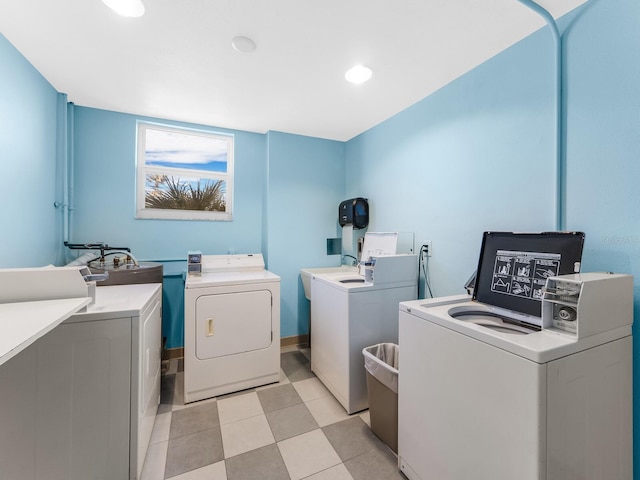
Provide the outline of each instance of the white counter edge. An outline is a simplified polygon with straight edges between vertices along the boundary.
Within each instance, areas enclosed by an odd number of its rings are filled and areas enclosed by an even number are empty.
[[[90,303],[91,299],[87,297],[12,303],[0,304],[0,365],[5,363],[68,318]]]

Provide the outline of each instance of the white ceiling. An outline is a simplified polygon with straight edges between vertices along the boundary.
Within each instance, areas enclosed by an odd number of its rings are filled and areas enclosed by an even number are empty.
[[[83,106],[255,132],[279,131],[345,141],[372,127],[423,98],[546,24],[542,18],[515,0],[144,0],[147,14],[137,19],[118,17],[99,0],[8,0],[0,2],[0,32],[35,66],[57,91],[68,94],[68,100]],[[343,80],[345,71],[358,62],[370,66],[375,73],[371,81],[358,87]],[[587,0],[538,0],[556,19]],[[254,39],[258,49],[252,54],[239,53],[231,47],[231,39],[240,34]]]

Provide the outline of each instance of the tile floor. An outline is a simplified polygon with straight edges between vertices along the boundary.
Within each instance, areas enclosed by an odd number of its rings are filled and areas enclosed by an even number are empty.
[[[189,404],[183,405],[181,360],[172,360],[163,376],[161,400],[149,448],[140,480],[254,480],[345,480],[406,479],[397,469],[397,456],[370,431],[368,412],[349,416],[343,408],[310,370],[309,354],[307,349],[287,348],[281,355],[281,378],[279,383]]]

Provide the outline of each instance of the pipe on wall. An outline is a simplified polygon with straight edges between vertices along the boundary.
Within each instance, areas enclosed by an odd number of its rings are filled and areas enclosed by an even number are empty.
[[[556,229],[560,231],[565,230],[566,226],[566,160],[564,143],[565,141],[564,122],[563,124],[564,115],[562,55],[562,38],[557,23],[552,15],[544,8],[532,0],[517,0],[522,4],[542,17],[546,22],[550,28],[554,40],[556,67],[556,213]]]
[[[68,144],[67,153],[67,187],[66,196],[67,200],[66,217],[67,218],[65,236],[64,241],[70,241],[70,236],[73,231],[73,227],[72,223],[73,219],[72,215],[74,202],[75,163],[74,152],[74,134],[75,130],[74,119],[74,104],[70,101],[67,105],[67,146]]]
[[[67,240],[66,236],[68,229],[68,217],[67,213],[68,201],[68,145],[67,138],[68,134],[67,111],[67,95],[62,93],[57,93],[56,120],[56,189],[54,206],[58,212],[56,214],[56,234],[63,236],[63,242]],[[62,264],[66,263],[66,252],[62,243],[57,248],[57,253],[56,264]]]

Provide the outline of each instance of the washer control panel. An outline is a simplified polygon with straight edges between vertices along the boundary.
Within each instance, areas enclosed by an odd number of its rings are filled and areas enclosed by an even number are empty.
[[[543,291],[542,306],[542,328],[568,334],[576,338],[582,338],[601,333],[618,328],[631,326],[633,319],[633,276],[625,274],[617,274],[606,272],[586,273],[554,276],[547,278]]]

